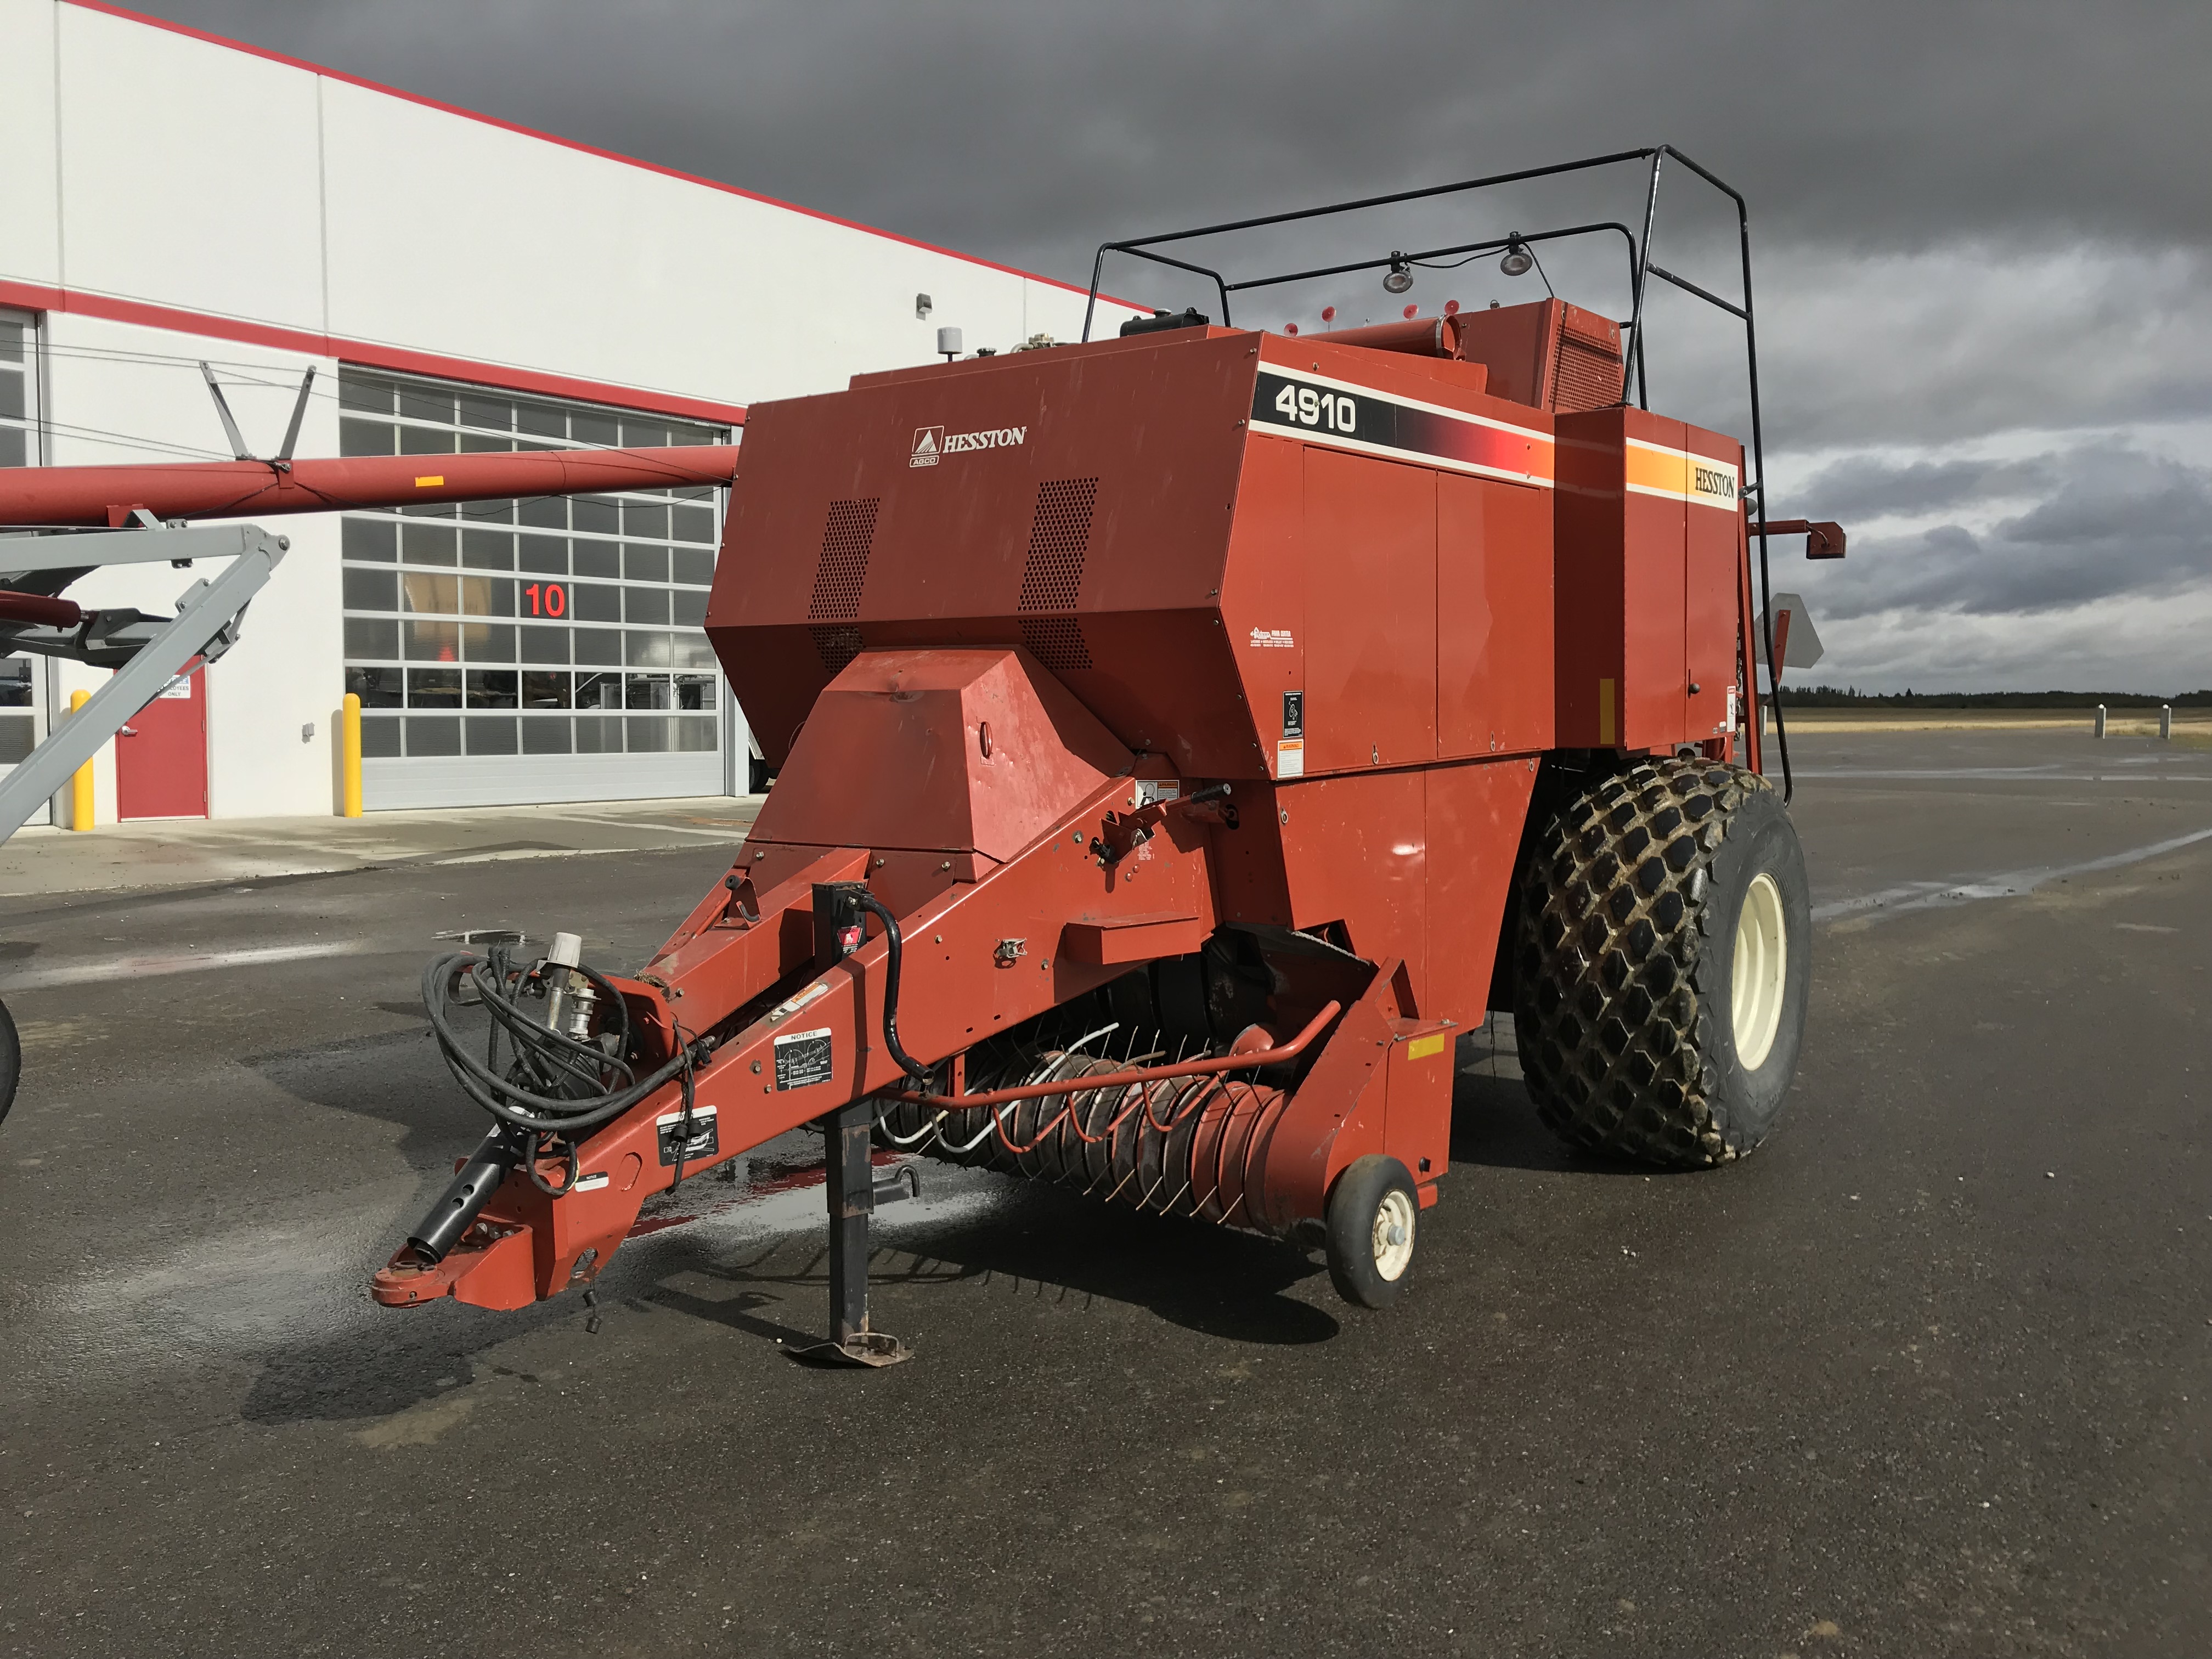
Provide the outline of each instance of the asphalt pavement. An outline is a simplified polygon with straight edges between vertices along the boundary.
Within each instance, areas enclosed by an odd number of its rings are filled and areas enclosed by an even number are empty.
[[[1424,1215],[1412,1286],[1388,1314],[1340,1304],[1316,1253],[923,1163],[921,1198],[879,1212],[874,1311],[918,1356],[884,1373],[817,1372],[787,1362],[779,1346],[819,1333],[826,1301],[820,1189],[792,1176],[804,1142],[763,1149],[739,1182],[699,1182],[600,1280],[598,1331],[573,1295],[522,1313],[374,1308],[363,1286],[482,1130],[428,1040],[415,981],[441,939],[474,929],[583,933],[591,961],[634,966],[726,869],[743,823],[703,817],[638,851],[508,828],[274,874],[240,861],[0,896],[0,990],[23,1031],[26,1073],[0,1163],[0,1653],[311,1655],[946,1654],[2203,1655],[2212,1640],[2212,1166],[2205,1129],[2212,894],[2212,749],[2042,732],[1802,734],[1796,805],[1819,915],[1810,1032],[1782,1133],[1739,1166],[1659,1176],[1562,1152],[1528,1107],[1503,1030],[1467,1047],[1443,1202]]]

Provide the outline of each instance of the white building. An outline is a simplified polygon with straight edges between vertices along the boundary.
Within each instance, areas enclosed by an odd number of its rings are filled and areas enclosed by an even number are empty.
[[[931,361],[939,325],[959,325],[970,349],[1079,332],[1081,290],[474,114],[88,0],[0,0],[0,465],[225,459],[225,439],[198,365],[211,362],[255,453],[275,451],[304,371],[317,372],[299,455],[711,441],[740,428],[748,402],[839,388],[852,373]],[[364,696],[367,804],[372,808],[743,793],[749,738],[698,629],[720,531],[719,491],[271,520],[292,550],[249,614],[240,644],[100,753],[96,817],[326,814],[335,810],[337,713],[349,688]],[[20,760],[75,689],[93,689],[105,671],[12,659],[1,664],[0,766]],[[70,591],[79,601],[164,611],[191,577],[141,566],[93,574]]]

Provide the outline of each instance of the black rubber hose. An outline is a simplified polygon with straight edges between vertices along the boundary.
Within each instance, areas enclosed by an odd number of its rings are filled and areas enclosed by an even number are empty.
[[[516,1003],[516,990],[525,976],[510,969],[501,954],[488,960],[464,952],[437,958],[425,969],[422,988],[425,1009],[449,1070],[465,1093],[494,1117],[518,1127],[574,1135],[614,1120],[648,1097],[664,1084],[697,1063],[696,1044],[687,1044],[662,1066],[642,1078],[635,1077],[629,1064],[595,1046],[547,1028]],[[485,1055],[472,1054],[447,1012],[451,986],[462,972],[469,972],[491,1022]],[[579,968],[619,1018],[625,1046],[629,1025],[618,991],[600,974]],[[506,1069],[498,1065],[498,1039],[504,1030],[515,1054]]]
[[[903,1048],[896,1027],[902,959],[902,939],[896,917],[890,910],[871,894],[862,893],[856,899],[860,908],[877,916],[882,921],[888,946],[882,1028],[886,1047],[895,1062],[913,1079],[927,1085],[933,1078],[933,1071],[913,1060]]]

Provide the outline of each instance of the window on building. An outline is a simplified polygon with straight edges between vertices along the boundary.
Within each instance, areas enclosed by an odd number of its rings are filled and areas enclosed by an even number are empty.
[[[23,313],[0,310],[0,467],[26,466],[38,463],[35,330],[34,319]],[[27,757],[41,733],[38,692],[40,669],[28,655],[0,657],[0,768],[13,766]]]
[[[346,514],[342,524],[347,687],[362,698],[365,757],[705,755],[720,750],[724,689],[703,626],[720,531],[716,489],[677,488],[612,495],[436,505]],[[588,405],[341,368],[341,453],[349,456],[726,443],[728,432]]]
[[[24,314],[0,310],[0,466],[22,466],[35,464],[36,405],[33,377],[34,364],[33,319]]]

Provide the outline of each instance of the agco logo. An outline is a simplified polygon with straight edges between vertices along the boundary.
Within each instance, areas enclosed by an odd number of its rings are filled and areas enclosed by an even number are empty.
[[[1022,446],[1025,441],[1026,426],[947,434],[941,425],[916,428],[908,465],[916,468],[937,465],[943,456],[979,450]]]

